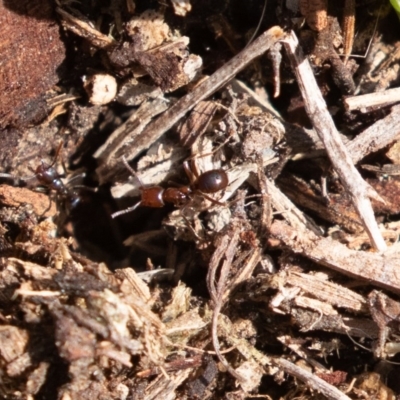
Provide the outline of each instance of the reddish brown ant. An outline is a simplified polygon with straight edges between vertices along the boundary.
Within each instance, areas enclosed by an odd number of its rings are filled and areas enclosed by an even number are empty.
[[[141,200],[131,207],[114,213],[110,216],[113,218],[130,212],[141,206],[156,208],[162,208],[168,203],[172,204],[177,207],[185,206],[190,201],[194,194],[198,193],[212,202],[218,204],[222,204],[207,195],[215,193],[224,189],[228,186],[229,182],[228,177],[225,171],[221,169],[216,169],[205,172],[193,178],[193,175],[186,161],[184,167],[186,173],[191,181],[190,185],[176,188],[171,187],[165,188],[158,186],[145,187],[140,181],[139,176],[138,178],[141,185]],[[125,166],[130,171],[132,175],[137,176],[124,157],[122,159]]]

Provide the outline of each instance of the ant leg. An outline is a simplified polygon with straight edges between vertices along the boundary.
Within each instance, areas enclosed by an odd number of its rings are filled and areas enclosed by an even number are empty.
[[[54,166],[59,156],[63,143],[63,141],[61,141],[58,146],[52,163],[47,167],[50,168]],[[42,163],[43,165],[43,160]],[[63,167],[64,169],[64,164]]]
[[[73,191],[75,189],[83,189],[92,192],[97,192],[97,188],[93,188],[85,185],[83,184],[72,184],[73,182],[77,180],[81,180],[81,181],[86,177],[86,173],[82,172],[73,176],[67,181],[66,186]]]
[[[202,192],[198,192],[200,195],[211,202],[216,205],[225,206],[228,204],[224,202],[224,203],[214,199],[206,194]]]
[[[193,185],[199,175],[198,175],[197,171],[194,171],[190,166],[188,161],[187,160],[183,162],[183,167],[185,172],[188,177],[190,184]]]
[[[192,201],[189,201],[188,203],[183,206],[180,210],[180,213],[187,225],[190,230],[198,240],[204,240],[204,238],[200,237],[191,224],[188,218],[186,217],[184,212],[187,207],[189,206]]]
[[[244,200],[255,198],[260,198],[266,196],[262,194],[255,194],[253,195],[249,195],[244,197]],[[238,202],[238,201],[242,199],[235,199],[223,204],[230,207],[231,206]]]
[[[41,215],[37,216],[40,218],[44,218],[47,212],[49,212],[51,210],[51,206],[53,201],[51,196],[47,196],[49,200],[49,203],[47,207],[41,214]]]
[[[0,173],[0,179],[5,179],[12,180],[13,187],[14,186],[19,186],[17,185],[26,180],[26,179],[16,176],[6,173]],[[36,178],[33,176],[28,179]]]
[[[111,213],[111,218],[113,219],[121,215],[123,215],[133,211],[141,204],[141,201],[139,201],[139,202],[132,206],[120,211],[116,212],[112,214]]]
[[[83,189],[91,192],[96,193],[98,192],[98,188],[95,188],[84,185],[75,185],[71,187],[73,190],[78,189]]]
[[[68,176],[68,180],[67,182],[68,186],[75,187],[78,185],[72,185],[71,183],[79,179],[82,181],[86,176],[86,173],[82,172],[82,173],[77,174],[73,176],[70,179]]]
[[[229,137],[226,139],[213,150],[207,153],[197,154],[193,155],[188,158],[189,160],[193,160],[196,159],[213,155],[216,153],[223,147],[231,140],[231,137]]]

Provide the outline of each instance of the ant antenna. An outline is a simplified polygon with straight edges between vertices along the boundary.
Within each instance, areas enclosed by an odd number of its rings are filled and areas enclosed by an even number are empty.
[[[37,178],[36,177],[36,175],[34,174],[30,176],[21,177],[13,175],[6,173],[0,173],[0,179],[8,179],[13,181],[13,185],[15,185],[16,186],[26,182],[26,181]]]
[[[140,201],[134,205],[123,210],[121,210],[112,214],[111,215],[112,220],[113,219],[121,215],[132,212],[133,211],[141,204],[141,201]],[[127,160],[123,154],[122,159],[122,161],[127,170],[131,173],[131,175],[137,178],[139,182],[141,187],[144,188],[143,182],[142,182],[140,178],[129,164]]]
[[[127,170],[131,173],[132,176],[136,177],[139,182],[142,188],[144,185],[140,178],[137,174],[129,164],[124,155],[122,157],[122,161]]]
[[[11,179],[15,179],[18,178],[10,174],[6,173],[0,173],[0,178]]]
[[[111,213],[111,218],[113,219],[121,215],[123,215],[131,212],[135,210],[141,203],[141,200],[134,205],[123,210],[116,212],[112,214]]]
[[[53,161],[48,167],[49,168],[53,167],[55,164],[59,156],[63,143],[63,141],[60,141],[60,142],[57,148]],[[41,160],[42,164],[43,166],[44,164],[43,160],[42,162]]]
[[[248,42],[245,47],[245,49],[250,45],[255,38],[260,29],[261,25],[265,15],[267,4],[267,0],[265,0],[261,16],[260,17],[258,24],[252,36]]]

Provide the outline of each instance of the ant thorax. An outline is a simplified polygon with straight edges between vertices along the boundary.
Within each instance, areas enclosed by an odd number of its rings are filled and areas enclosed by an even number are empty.
[[[164,201],[172,204],[176,207],[181,207],[185,205],[189,201],[191,192],[193,191],[189,187],[183,186],[185,187],[177,188],[169,188],[165,189],[163,196]]]
[[[35,172],[36,178],[40,185],[42,185],[56,192],[60,195],[65,197],[70,195],[70,191],[65,185],[61,179],[61,177],[55,169],[55,168],[48,165],[42,162],[41,166],[38,166]]]

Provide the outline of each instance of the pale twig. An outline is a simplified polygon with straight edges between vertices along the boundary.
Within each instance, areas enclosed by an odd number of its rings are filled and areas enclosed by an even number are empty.
[[[331,400],[352,400],[338,389],[332,385],[307,370],[296,365],[282,358],[279,359],[275,360],[274,359],[274,363],[287,373],[303,381],[309,387],[315,390],[323,395],[327,398]]]
[[[315,130],[322,141],[333,166],[340,178],[342,183],[349,194],[366,231],[374,248],[382,252],[386,249],[386,245],[378,227],[371,204],[370,197],[379,201],[383,201],[380,197],[362,178],[353,163],[350,155],[343,143],[331,117],[316,81],[310,65],[308,61],[302,53],[298,40],[293,30],[291,33],[283,42],[288,54],[293,70],[295,73],[304,101],[306,111],[312,123]]]
[[[379,107],[384,107],[390,105],[394,103],[400,102],[400,88],[394,88],[379,92],[375,92],[362,95],[355,96],[351,96],[344,99],[344,105],[347,111],[353,111],[358,110],[362,112],[366,112],[370,109],[375,109]]]
[[[323,238],[317,236],[309,230],[302,229],[300,230],[293,228],[281,221],[276,220],[271,226],[270,233],[273,237],[279,240],[294,253],[301,254],[315,262],[328,268],[351,277],[364,280],[369,284],[383,288],[395,293],[400,293],[400,277],[398,273],[400,266],[400,260],[398,250],[398,246],[392,246],[390,250],[383,255],[378,253],[358,251],[349,249],[348,247],[329,238]]]

